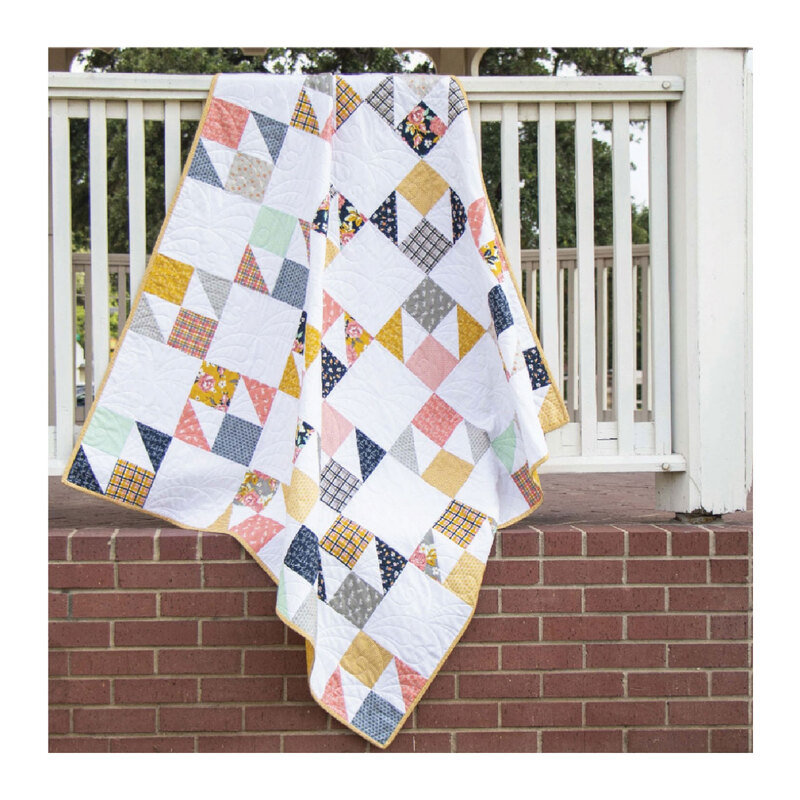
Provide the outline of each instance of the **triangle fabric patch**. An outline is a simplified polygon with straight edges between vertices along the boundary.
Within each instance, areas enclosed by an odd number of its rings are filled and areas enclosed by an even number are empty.
[[[291,126],[315,135],[319,135],[319,125],[315,111],[304,88],[300,92],[290,123]]]
[[[403,432],[388,452],[402,464],[416,474],[420,473],[412,428],[410,425]]]
[[[422,689],[426,683],[425,678],[402,661],[396,657],[394,659],[400,685],[402,689],[403,697],[406,704],[406,711],[410,708]]]
[[[403,336],[402,307],[397,309],[389,320],[383,326],[375,338],[393,355],[402,362],[403,360]]]
[[[398,244],[397,196],[394,190],[386,199],[373,213],[370,217],[370,221],[386,236],[396,245]]]
[[[246,376],[242,376],[246,388],[250,396],[251,401],[260,421],[262,425],[265,424],[273,401],[277,390]]]
[[[160,342],[164,344],[164,337],[158,325],[147,298],[147,295],[143,293],[138,304],[133,318],[131,322],[131,330]]]
[[[286,124],[270,118],[251,110],[251,114],[257,125],[264,139],[274,163],[277,163],[283,144],[288,127]]]
[[[188,172],[188,176],[216,187],[222,189],[223,185],[209,157],[202,140],[199,140]]]
[[[270,294],[259,267],[256,258],[251,248],[248,244],[238,267],[234,282],[253,290],[265,294]]]
[[[362,481],[366,481],[385,455],[386,451],[369,438],[361,431],[356,428],[356,436],[362,479]]]
[[[230,291],[231,283],[230,281],[200,269],[196,269],[195,274],[197,275],[217,318],[219,318],[226,303]]]
[[[69,481],[74,484],[82,487],[99,494],[104,494],[96,478],[87,458],[83,447],[80,447],[71,467],[68,477]]]
[[[320,700],[346,720],[348,716],[344,698],[340,668],[338,665],[329,679],[322,696]]]
[[[210,451],[211,449],[202,430],[200,423],[191,404],[188,400],[187,401],[174,433],[174,438],[199,448]]]
[[[159,431],[140,422],[136,423],[142,441],[146,450],[154,471],[157,473],[166,452],[173,438],[165,433]]]
[[[336,85],[336,128],[340,127],[351,115],[362,101],[361,97],[358,94],[343,78],[337,76]]]
[[[381,576],[384,592],[388,591],[397,579],[408,561],[401,554],[377,537],[375,537],[380,567]]]
[[[484,334],[485,330],[462,306],[458,305],[457,311],[459,349],[459,358],[462,359],[472,348]]]

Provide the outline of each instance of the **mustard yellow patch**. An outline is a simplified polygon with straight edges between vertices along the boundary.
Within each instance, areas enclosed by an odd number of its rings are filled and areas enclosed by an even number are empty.
[[[354,639],[340,661],[340,665],[367,686],[372,688],[394,656],[361,631]]]
[[[287,361],[285,369],[280,383],[278,388],[287,394],[296,398],[300,397],[300,384],[299,377],[293,355],[290,351]]]
[[[381,329],[375,338],[391,353],[402,362],[403,356],[402,308],[398,308],[392,316]]]
[[[411,170],[397,187],[397,191],[411,203],[422,215],[426,215],[448,188],[448,183],[432,168],[425,161],[419,161],[415,167]]]
[[[311,326],[306,326],[305,353],[305,364],[307,370],[311,364],[320,352],[321,335],[319,330]]]
[[[291,482],[287,487],[284,483],[284,498],[287,511],[297,521],[304,522],[318,498],[319,490],[317,484],[306,474],[295,468],[292,474]]]
[[[145,279],[143,291],[155,295],[180,306],[184,297],[193,272],[193,267],[189,265],[159,254],[154,259]]]
[[[444,586],[455,594],[471,607],[476,605],[485,565],[478,559],[466,551],[459,560],[444,582]]]
[[[441,450],[421,476],[425,481],[450,497],[454,497],[470,475],[474,466],[444,450]]]
[[[459,358],[463,358],[472,348],[483,335],[486,329],[465,310],[459,304],[457,307],[457,315],[459,342]]]

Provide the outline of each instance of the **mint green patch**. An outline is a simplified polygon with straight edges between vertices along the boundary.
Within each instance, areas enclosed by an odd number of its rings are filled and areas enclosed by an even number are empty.
[[[283,257],[286,253],[297,221],[295,217],[267,207],[261,207],[249,240],[249,244],[257,246]]]
[[[516,439],[513,421],[507,429],[492,441],[492,447],[500,460],[509,472],[512,471],[516,446]]]
[[[281,566],[276,603],[277,610],[285,616],[288,616],[288,609],[286,593],[286,584],[283,566]]]
[[[89,426],[83,438],[83,443],[89,445],[118,458],[122,450],[129,433],[134,423],[132,419],[123,416],[102,407],[97,407],[94,412]]]

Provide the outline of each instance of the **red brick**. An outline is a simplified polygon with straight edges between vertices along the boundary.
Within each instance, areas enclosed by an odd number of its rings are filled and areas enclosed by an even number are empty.
[[[71,561],[75,562],[98,561],[108,561],[110,558],[113,529],[85,529],[76,531],[71,538]]]
[[[585,719],[587,726],[601,726],[599,727],[658,725],[665,724],[666,712],[664,701],[647,702],[643,701],[628,701],[622,702],[617,701],[613,702],[586,702]]]
[[[508,530],[502,532],[502,551],[505,558],[513,557],[536,556],[539,554],[539,536],[538,531],[530,529],[525,530]]]
[[[543,641],[574,641],[615,640],[622,638],[622,617],[598,616],[584,616],[579,617],[571,616],[545,617],[543,621]]]
[[[594,730],[590,731],[578,730],[572,731],[544,730],[542,734],[542,752],[622,752],[622,731],[606,731]]]
[[[48,729],[50,734],[65,734],[70,732],[70,710],[66,709],[49,709],[48,714]]]
[[[263,591],[250,591],[246,593],[247,599],[247,617],[276,617],[276,604],[277,592],[274,590],[267,590]]]
[[[503,727],[532,727],[536,728],[549,727],[567,727],[580,725],[582,720],[581,702],[546,702],[538,701],[527,703],[523,702],[505,703],[501,704],[502,723]]]
[[[233,678],[203,678],[201,682],[201,702],[264,702],[281,700],[283,691],[283,677],[235,677]]]
[[[539,562],[532,560],[521,560],[517,561],[507,560],[488,561],[483,580],[483,585],[532,585],[539,582]]]
[[[49,569],[49,585],[50,589],[97,588],[110,588],[114,586],[114,568],[112,564],[50,564]]]
[[[656,584],[687,583],[704,583],[706,579],[706,560],[676,559],[664,559],[653,560],[631,560],[627,562],[627,583],[652,583]]]
[[[439,672],[424,693],[424,697],[431,699],[455,699],[455,675]],[[463,676],[468,678],[469,676]]]
[[[673,639],[705,639],[707,626],[706,617],[697,615],[663,615],[654,615],[629,616],[627,623],[627,638],[632,640]]]
[[[455,647],[447,659],[443,668],[449,671],[459,672],[493,670],[498,668],[498,649],[495,645],[485,647],[469,645],[460,645]]]
[[[482,588],[479,592],[478,600],[476,605],[475,614],[495,614],[499,612],[499,590]]]
[[[77,618],[102,618],[115,619],[129,617],[154,617],[156,612],[156,595],[152,593],[118,593],[114,592],[88,593],[74,593],[72,599],[72,617]]]
[[[543,675],[543,697],[590,697],[623,696],[622,672],[582,672],[570,673],[565,672],[547,674]]]
[[[80,733],[155,733],[156,709],[117,708],[103,709],[83,709],[79,708],[74,710],[73,724],[75,732]]]
[[[71,530],[50,529],[48,539],[48,561],[66,561],[68,556],[68,546]]]
[[[67,617],[69,612],[69,595],[65,593],[48,592],[48,619],[62,619]]]
[[[305,647],[305,638],[300,634],[287,626],[284,626],[284,644],[300,647],[301,646]]]
[[[210,588],[229,588],[250,587],[263,589],[274,585],[265,571],[255,562],[251,560],[246,562],[233,564],[225,563],[211,563],[205,564],[204,575],[204,586]]]
[[[237,731],[241,730],[241,709],[236,707],[213,707],[209,706],[201,707],[171,707],[167,706],[159,708],[159,730],[163,732],[182,732]]]
[[[743,753],[750,752],[748,729],[717,729],[711,731],[711,752],[716,753],[734,753],[738,752]]]
[[[708,739],[706,730],[698,729],[688,729],[684,730],[672,729],[663,729],[659,730],[632,730],[628,733],[627,742],[627,752],[673,753],[690,752],[708,752]]]
[[[49,646],[54,648],[75,647],[107,647],[110,643],[110,624],[106,622],[75,622],[63,621],[63,622],[49,622]]]
[[[746,615],[713,615],[711,618],[711,638],[716,640],[719,639],[744,639],[748,638],[748,619]]]
[[[280,752],[280,735],[262,735],[198,736],[198,752],[205,753],[247,753],[270,752]]]
[[[582,553],[582,533],[578,530],[569,529],[565,530],[544,530],[544,556],[569,556],[573,555],[580,556]]]
[[[711,588],[697,587],[689,588],[669,587],[669,611],[749,611],[748,589],[736,587],[724,588]]]
[[[286,700],[290,702],[295,702],[310,703],[315,701],[310,692],[307,677],[285,677],[286,687]],[[429,696],[429,689],[425,696]]]
[[[743,559],[711,559],[710,563],[711,567],[711,583],[747,583],[749,576],[749,564],[747,560]]]
[[[164,592],[161,596],[160,617],[241,617],[244,612],[244,594],[240,592],[219,592],[202,591],[198,592]]]
[[[154,737],[131,737],[110,739],[110,748],[112,753],[183,753],[194,752],[194,737],[188,736],[158,736]]]
[[[158,646],[196,645],[198,640],[197,621],[160,621],[120,621],[115,623],[114,641],[116,646],[139,646],[143,645]]]
[[[576,559],[563,561],[557,560],[544,562],[543,568],[545,585],[578,585],[601,584],[616,584],[622,581],[623,562],[619,560],[597,561]]]
[[[162,530],[158,538],[159,561],[194,560],[198,559],[198,554],[200,534],[177,530]]]
[[[702,700],[704,701],[672,701],[668,703],[670,725],[744,725],[748,724],[748,701],[741,701]]]
[[[620,530],[608,529],[610,530],[587,530],[587,556],[619,556],[624,555],[624,533]]]
[[[127,529],[119,529],[115,538],[115,558],[117,562],[132,561],[152,561],[154,557],[155,530]]]
[[[164,589],[199,588],[201,584],[201,564],[119,564],[118,569],[119,588],[153,588]]]
[[[673,531],[671,538],[671,551],[673,556],[709,555],[709,531],[701,530],[694,531]]]
[[[101,738],[87,737],[70,737],[66,738],[56,737],[49,738],[48,753],[86,753],[109,752],[109,739],[106,737]]]
[[[629,543],[628,547],[630,556],[641,556],[666,555],[667,551],[667,535],[665,531],[654,529],[644,530],[630,531],[628,535],[629,539]]]
[[[749,667],[748,645],[744,644],[674,644],[669,646],[669,667]]]
[[[418,728],[450,729],[455,728],[496,727],[498,722],[498,705],[494,703],[457,703],[423,703],[416,708],[416,719]]]
[[[749,531],[714,531],[715,555],[749,555]]]
[[[711,678],[711,692],[713,696],[734,696],[738,695],[745,696],[749,696],[749,676],[747,672],[713,672]]]
[[[584,590],[585,596],[585,607],[587,612],[628,611],[636,612],[645,611],[665,611],[665,589],[660,587],[640,587],[634,588],[610,587],[608,588],[588,588]]]
[[[286,626],[280,620],[254,621],[202,621],[202,645],[259,645],[280,644],[284,642]]]
[[[187,679],[165,678],[149,679],[137,678],[135,679],[116,679],[114,687],[114,699],[116,704],[150,704],[173,703],[193,703],[197,701],[197,679]]]
[[[502,657],[503,669],[510,670],[536,670],[574,669],[582,667],[582,647],[578,645],[507,645],[502,647]]]
[[[670,671],[661,673],[629,673],[628,678],[628,695],[632,697],[662,697],[685,696],[706,696],[708,691],[708,684],[706,672],[682,672]]]
[[[154,653],[150,651],[118,650],[116,651],[84,651],[70,653],[70,675],[148,675],[154,673]]]
[[[49,651],[48,656],[48,673],[50,676],[67,675],[68,673],[69,654],[65,651]]]
[[[315,734],[298,734],[284,736],[284,752],[319,752],[326,753],[357,752],[362,753],[366,751],[367,742],[361,737],[349,731],[336,734],[327,733]]]
[[[561,612],[581,612],[581,589],[524,589],[504,588],[502,592],[502,613]]]
[[[101,705],[110,703],[110,680],[49,680],[49,704],[54,705]]]
[[[458,732],[456,736],[456,752],[503,753],[537,752],[538,748],[538,734],[534,732]]]
[[[202,557],[204,561],[215,560],[241,560],[243,556],[246,552],[240,543],[233,537],[227,534],[215,533],[202,533]]]
[[[394,753],[411,752],[429,753],[440,752],[451,752],[450,733],[436,733],[400,732],[394,739],[387,749],[382,750],[371,745],[370,748],[376,752],[390,752]],[[491,734],[478,733],[479,736],[486,736]]]
[[[505,641],[522,642],[532,642],[538,640],[539,621],[537,617],[474,617],[460,641],[467,642],[501,642]]]
[[[305,650],[295,650],[278,649],[274,650],[249,650],[245,652],[244,663],[244,672],[248,675],[306,675],[307,671]]]
[[[539,696],[539,676],[534,674],[510,673],[494,673],[490,674],[476,674],[459,676],[459,698],[530,698]]]
[[[586,664],[587,668],[628,667],[666,667],[666,649],[664,645],[658,644],[626,644],[617,643],[613,644],[586,644]]]
[[[161,650],[158,654],[158,674],[238,674],[241,669],[241,652],[237,650],[213,649],[189,649]]]
[[[250,731],[274,730],[281,731],[319,731],[327,729],[328,723],[331,718],[317,703],[306,705],[299,705],[249,706],[245,708],[245,730]]]

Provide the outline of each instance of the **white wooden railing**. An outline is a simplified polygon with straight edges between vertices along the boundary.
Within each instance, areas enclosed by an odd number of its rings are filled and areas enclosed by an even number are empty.
[[[571,423],[548,435],[551,456],[541,471],[650,471],[678,476],[687,470],[686,452],[675,447],[673,431],[674,400],[671,315],[676,299],[670,292],[670,234],[668,220],[674,188],[670,169],[669,106],[683,103],[684,77],[674,73],[666,76],[583,78],[463,78],[478,139],[482,122],[501,122],[502,235],[512,262],[525,274],[526,299],[550,365],[571,407]],[[127,272],[117,256],[109,262],[107,227],[106,120],[127,120],[130,291],[135,293],[145,268],[145,120],[164,121],[165,199],[170,201],[180,175],[180,122],[199,119],[211,76],[84,74],[51,73],[49,80],[51,139],[51,472],[60,470],[72,450],[75,432],[73,268],[86,269],[87,345],[86,405],[107,366],[109,349],[109,277]],[[69,119],[88,118],[91,255],[72,257],[70,224]],[[577,248],[560,251],[556,246],[556,210],[555,124],[561,119],[575,122]],[[520,224],[518,122],[538,123],[539,251],[521,251]],[[603,248],[594,246],[593,121],[610,120],[612,130],[613,244]],[[649,149],[649,246],[632,245],[629,131],[631,121],[647,121]],[[637,305],[641,306],[641,326],[637,337]]]

